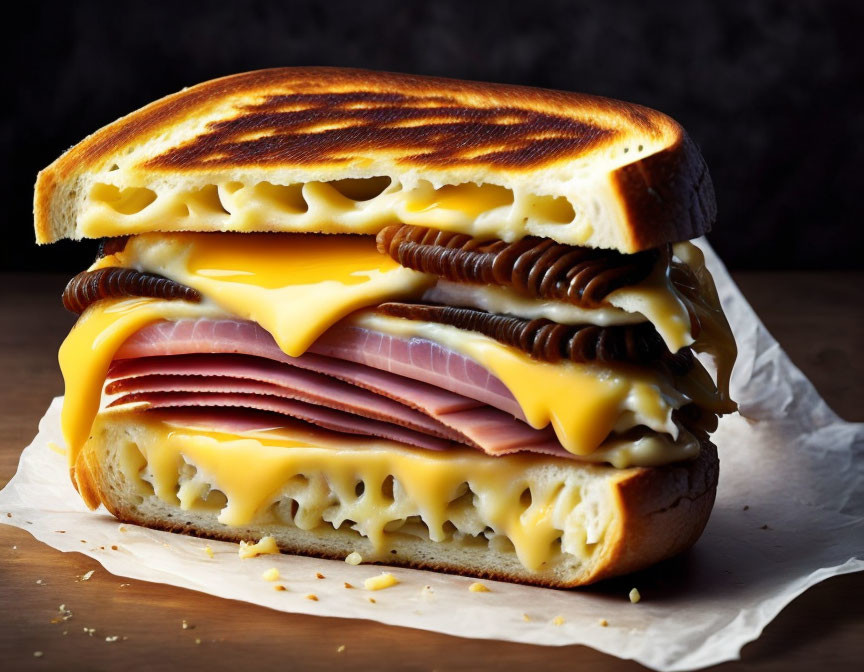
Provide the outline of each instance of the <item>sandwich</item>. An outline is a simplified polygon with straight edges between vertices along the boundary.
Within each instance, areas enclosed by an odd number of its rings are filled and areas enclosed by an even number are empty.
[[[66,286],[63,304],[80,316],[58,353],[65,384],[62,422],[72,482],[89,507],[103,506],[119,520],[159,529],[234,542],[271,536],[282,552],[340,559],[357,552],[365,561],[557,587],[574,587],[643,568],[688,549],[700,536],[714,503],[718,473],[718,454],[709,437],[720,417],[737,409],[728,392],[736,346],[700,249],[690,241],[709,231],[716,213],[712,183],[697,147],[674,120],[642,106],[582,94],[341,68],[282,68],[240,74],[206,82],[156,101],[90,135],[38,174],[34,203],[36,240],[101,239],[98,258]]]

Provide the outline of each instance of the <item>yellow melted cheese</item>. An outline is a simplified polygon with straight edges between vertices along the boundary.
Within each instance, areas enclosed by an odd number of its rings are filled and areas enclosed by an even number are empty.
[[[156,497],[187,510],[213,510],[203,492],[217,490],[225,496],[217,521],[230,526],[287,521],[307,530],[327,523],[338,529],[346,520],[355,521],[354,529],[370,540],[378,558],[386,557],[388,536],[401,530],[407,519],[419,517],[431,541],[441,542],[453,539],[453,530],[485,542],[496,537],[509,540],[523,566],[537,571],[562,552],[584,557],[602,540],[611,505],[605,467],[582,465],[576,468],[567,460],[515,454],[492,459],[476,451],[462,448],[444,452],[415,450],[382,440],[360,439],[313,431],[289,420],[284,428],[230,434],[177,425],[127,412],[108,412],[99,417],[93,431],[97,449],[107,445],[106,433],[119,422],[128,441],[120,463],[127,479],[139,485],[141,496],[147,496],[150,484]],[[177,499],[178,485],[187,466],[194,467],[195,479],[206,485],[200,498]]]
[[[567,361],[552,363],[535,360],[522,352],[476,332],[465,331],[447,325],[388,317],[367,311],[352,319],[359,326],[399,336],[426,338],[450,348],[479,362],[501,380],[517,400],[529,424],[537,429],[552,425],[561,444],[572,454],[583,456],[594,452],[611,431],[627,429],[618,423],[624,412],[630,410],[633,424],[643,424],[657,431],[677,436],[678,429],[671,420],[672,410],[684,404],[686,399],[660,380],[660,375],[633,367],[612,368],[595,364],[578,364]]]
[[[273,335],[280,348],[290,356],[299,356],[330,326],[353,311],[389,300],[419,296],[434,281],[430,276],[402,267],[388,256],[377,252],[374,238],[368,236],[287,234],[148,234],[133,238],[116,258],[123,265],[159,274],[196,289],[228,313],[258,323]]]

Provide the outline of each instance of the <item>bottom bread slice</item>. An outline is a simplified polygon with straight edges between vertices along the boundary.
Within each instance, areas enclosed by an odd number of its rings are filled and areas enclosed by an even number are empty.
[[[435,452],[329,434],[327,439],[299,424],[274,431],[236,434],[211,432],[162,420],[156,415],[128,412],[101,413],[73,467],[73,480],[88,506],[104,505],[119,520],[158,529],[235,542],[273,536],[283,552],[340,559],[356,551],[367,561],[554,587],[573,587],[641,569],[688,549],[702,533],[715,499],[718,470],[717,449],[706,441],[697,459],[665,466],[621,469],[538,455],[491,457],[469,450]]]

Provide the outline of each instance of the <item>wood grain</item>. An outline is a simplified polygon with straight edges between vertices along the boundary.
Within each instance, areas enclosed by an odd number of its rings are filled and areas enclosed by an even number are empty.
[[[243,669],[251,664],[262,669],[323,670],[344,667],[354,670],[456,670],[541,668],[545,671],[588,669],[621,672],[645,668],[578,646],[555,648],[465,639],[360,621],[285,614],[172,587],[129,580],[110,575],[93,560],[77,553],[63,554],[37,542],[22,530],[0,525],[0,668],[7,670],[155,670],[181,668],[189,670]],[[858,293],[864,284],[864,273],[738,273],[735,278],[775,336],[839,414],[849,420],[864,421],[864,310]],[[50,398],[63,391],[56,363],[56,350],[75,318],[61,309],[59,299],[65,276],[0,275],[4,291],[0,303],[4,329],[0,330],[0,486],[12,477],[21,449],[28,443]],[[804,671],[824,667],[836,670],[854,669],[860,662],[864,637],[864,606],[858,597],[864,590],[864,574],[834,578],[808,591],[779,615],[758,640],[744,648],[742,661],[718,666],[718,670]],[[52,624],[62,603],[72,611],[72,619]],[[75,580],[90,570],[96,570],[89,581]],[[118,642],[105,642],[105,636],[121,636]],[[92,637],[83,628],[94,628]]]

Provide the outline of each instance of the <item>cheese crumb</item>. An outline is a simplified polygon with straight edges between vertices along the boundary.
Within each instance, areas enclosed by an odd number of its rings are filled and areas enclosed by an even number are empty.
[[[318,572],[316,572],[316,575],[315,575],[317,579],[322,579],[327,578],[322,573]]]
[[[641,595],[637,588],[633,588],[629,593],[629,598],[631,603],[638,603],[641,599]]]
[[[262,578],[266,581],[275,581],[279,579],[280,575],[278,569],[274,567],[269,569],[262,573]]]
[[[341,653],[345,651],[346,647],[345,645],[340,645],[337,649],[337,653]]]
[[[352,552],[345,557],[345,562],[351,565],[358,565],[362,563],[363,559],[359,553],[355,552]]]
[[[214,553],[212,549],[208,544],[207,546],[205,546],[203,550],[206,555],[211,558],[215,557],[214,556]]]
[[[469,585],[468,590],[472,592],[490,592],[489,588],[483,584],[479,582],[475,582]]]
[[[238,551],[239,557],[244,559],[266,554],[278,554],[279,550],[275,540],[272,536],[265,536],[256,543],[248,543],[241,540]]]
[[[565,620],[562,616],[559,615],[554,618],[552,622],[554,626],[560,626],[564,624]]]
[[[599,625],[602,627],[607,627],[608,625],[608,621],[604,618],[599,620]]]
[[[305,595],[305,598],[312,601],[318,601],[318,599],[317,595],[313,594],[309,594]]]
[[[285,591],[288,589],[282,584],[278,584],[273,586],[274,590],[279,591]]]
[[[398,579],[388,572],[384,572],[378,576],[369,578],[364,581],[364,589],[374,591],[385,589],[393,586],[399,583]]]
[[[354,586],[351,584],[347,582],[344,582],[344,588],[348,589],[352,589]]]
[[[531,622],[532,619],[530,617],[527,613],[523,613],[522,617],[524,622]]]

